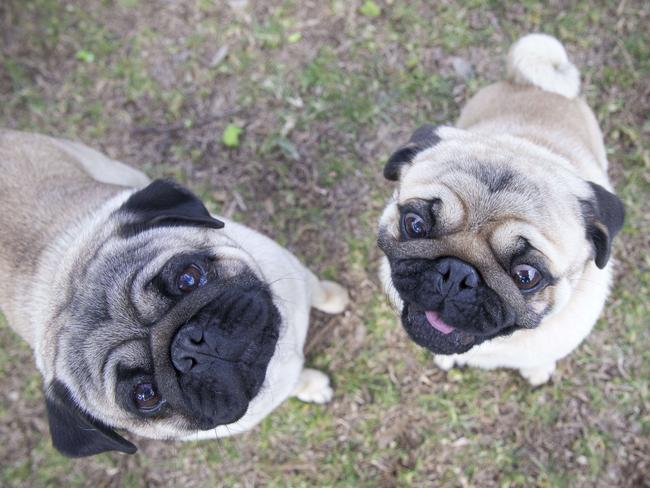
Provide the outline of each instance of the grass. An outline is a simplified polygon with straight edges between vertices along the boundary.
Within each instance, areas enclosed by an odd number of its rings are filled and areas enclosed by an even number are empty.
[[[251,2],[241,10],[234,2],[174,2],[161,5],[135,0],[87,0],[82,6],[50,0],[8,1],[0,4],[0,125],[79,139],[155,176],[173,176],[198,192],[210,208],[273,236],[320,274],[350,286],[354,306],[337,318],[314,313],[312,331],[325,333],[309,346],[308,363],[330,372],[337,392],[330,406],[312,406],[289,400],[250,434],[212,442],[175,444],[136,439],[141,452],[132,458],[110,453],[83,460],[68,460],[55,453],[48,439],[40,381],[27,346],[4,325],[0,325],[0,485],[5,486],[409,486],[487,486],[510,487],[641,486],[650,467],[648,298],[650,294],[647,199],[650,194],[650,114],[646,81],[650,76],[650,46],[646,27],[650,10],[641,2],[588,1],[549,3],[529,0],[507,5],[502,2],[338,1],[304,4],[293,1]],[[627,210],[627,221],[615,251],[618,261],[616,285],[606,311],[588,341],[561,364],[553,383],[533,391],[514,372],[467,370],[437,371],[428,354],[408,341],[382,295],[377,278],[376,222],[392,186],[381,178],[382,161],[422,122],[452,123],[465,101],[481,87],[501,77],[505,50],[521,34],[540,30],[561,37],[582,72],[585,95],[599,118],[607,144],[613,179]],[[238,147],[224,147],[221,137],[229,123],[242,128]],[[453,70],[454,55],[470,63],[473,72],[466,79]]]

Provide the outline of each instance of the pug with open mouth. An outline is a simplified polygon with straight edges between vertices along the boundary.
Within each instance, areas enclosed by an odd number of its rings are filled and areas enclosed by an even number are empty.
[[[80,457],[111,450],[133,453],[137,448],[114,430],[123,429],[150,438],[189,440],[221,437],[249,430],[292,394],[305,401],[324,403],[333,396],[326,374],[303,368],[303,350],[311,306],[328,313],[340,313],[349,301],[346,290],[334,282],[320,281],[280,245],[244,226],[211,216],[198,198],[181,186],[166,180],[149,181],[143,174],[79,143],[19,132],[0,131],[0,307],[11,327],[30,344],[43,379],[53,445],[67,456]]]
[[[390,158],[383,171],[386,178],[397,183],[397,189],[381,216],[378,243],[385,254],[380,273],[385,291],[401,315],[402,324],[412,339],[436,354],[435,362],[445,370],[459,364],[486,368],[505,367],[518,369],[532,385],[544,384],[551,377],[558,360],[573,351],[590,332],[608,296],[612,271],[609,261],[612,241],[623,225],[624,210],[607,177],[607,160],[601,132],[590,108],[579,96],[579,73],[556,38],[541,34],[530,34],[516,42],[508,55],[508,80],[481,89],[464,108],[455,127],[422,126]]]

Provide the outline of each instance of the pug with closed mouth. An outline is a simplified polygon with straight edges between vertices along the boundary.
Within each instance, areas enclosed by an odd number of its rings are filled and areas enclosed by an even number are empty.
[[[579,95],[579,73],[558,40],[545,34],[530,34],[517,41],[508,54],[508,79],[481,89],[465,106],[455,127],[424,125],[391,156],[384,169],[384,176],[398,185],[380,220],[378,244],[385,254],[380,275],[386,292],[401,315],[401,321],[412,340],[436,354],[435,361],[443,370],[461,364],[485,368],[507,367],[517,369],[533,385],[543,384],[550,379],[558,361],[575,349],[590,332],[608,296],[612,273],[610,259],[612,241],[623,225],[624,210],[607,177],[607,161],[601,131],[591,110]]]
[[[325,403],[333,396],[328,377],[319,371],[303,368],[303,349],[311,306],[328,313],[341,313],[348,301],[347,291],[336,283],[319,280],[282,246],[244,226],[212,216],[197,197],[178,184],[160,179],[150,183],[144,174],[78,143],[15,131],[0,131],[0,307],[11,327],[30,344],[43,379],[53,445],[66,456],[80,457],[111,450],[133,453],[137,448],[114,430],[119,428],[148,438],[190,440],[221,437],[249,430],[291,394],[307,402]]]

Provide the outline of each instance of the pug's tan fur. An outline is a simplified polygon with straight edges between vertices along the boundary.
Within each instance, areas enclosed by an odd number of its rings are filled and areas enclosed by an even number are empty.
[[[578,72],[568,60],[561,44],[549,36],[531,35],[523,38],[510,50],[508,70],[511,79],[482,88],[465,106],[455,127],[440,127],[434,132],[439,141],[417,152],[408,163],[399,168],[399,186],[380,219],[380,240],[400,241],[400,205],[414,199],[431,200],[438,197],[442,203],[436,214],[436,234],[427,251],[439,256],[452,255],[473,264],[487,283],[524,318],[537,314],[543,316],[539,325],[486,341],[461,354],[437,355],[435,361],[441,368],[448,369],[455,365],[470,365],[489,369],[499,367],[517,368],[534,386],[548,381],[558,360],[570,353],[589,334],[603,307],[611,282],[611,263],[600,270],[594,262],[594,247],[585,236],[585,218],[579,202],[593,200],[592,182],[612,191],[607,175],[607,161],[601,133],[594,115],[583,99],[577,97]],[[501,263],[506,261],[522,236],[541,252],[556,282],[530,297],[523,297],[508,279]],[[403,303],[393,283],[389,261],[384,257],[381,269],[381,278],[387,293],[398,310],[402,311]],[[489,185],[500,187],[495,192]]]
[[[292,393],[305,401],[326,402],[333,396],[327,376],[320,372],[303,368],[302,348],[307,331],[310,305],[331,314],[341,312],[348,302],[347,292],[337,284],[319,280],[285,249],[269,239],[239,224],[227,221],[224,229],[175,226],[158,228],[130,237],[116,233],[117,221],[116,212],[129,197],[150,181],[144,174],[78,143],[44,136],[12,131],[0,131],[0,305],[9,325],[33,347],[37,367],[42,373],[47,397],[52,382],[61,382],[70,393],[74,415],[88,416],[104,425],[109,437],[116,438],[110,428],[120,428],[153,438],[196,439],[226,436],[250,429]],[[160,420],[145,421],[122,408],[115,396],[115,365],[120,362],[151,368],[147,361],[146,343],[137,343],[146,333],[146,324],[158,320],[165,305],[152,298],[142,280],[152,278],[171,255],[197,249],[210,249],[219,259],[223,279],[245,268],[252,270],[269,288],[281,317],[280,337],[267,369],[263,386],[242,418],[233,424],[205,431],[192,431],[178,416],[172,415]],[[114,263],[122,263],[130,253],[151,251],[152,259],[144,262],[138,278],[130,288],[125,283],[125,276],[115,276],[109,289],[93,289],[96,283],[85,283],[81,275],[103,257],[114,255]],[[125,323],[106,323],[105,319],[85,337],[76,324],[86,319],[72,306],[73,302],[98,310],[108,306]],[[118,440],[117,444],[101,444],[96,451],[115,449],[132,452],[134,446]],[[99,275],[111,278],[114,268],[99,269]],[[73,444],[68,455],[87,455],[88,451],[77,451]]]

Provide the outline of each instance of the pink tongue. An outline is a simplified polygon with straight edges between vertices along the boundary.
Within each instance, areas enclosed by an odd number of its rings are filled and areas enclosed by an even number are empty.
[[[450,326],[443,321],[435,311],[425,311],[425,315],[428,321],[432,327],[444,334],[448,334],[455,330],[455,328]]]

